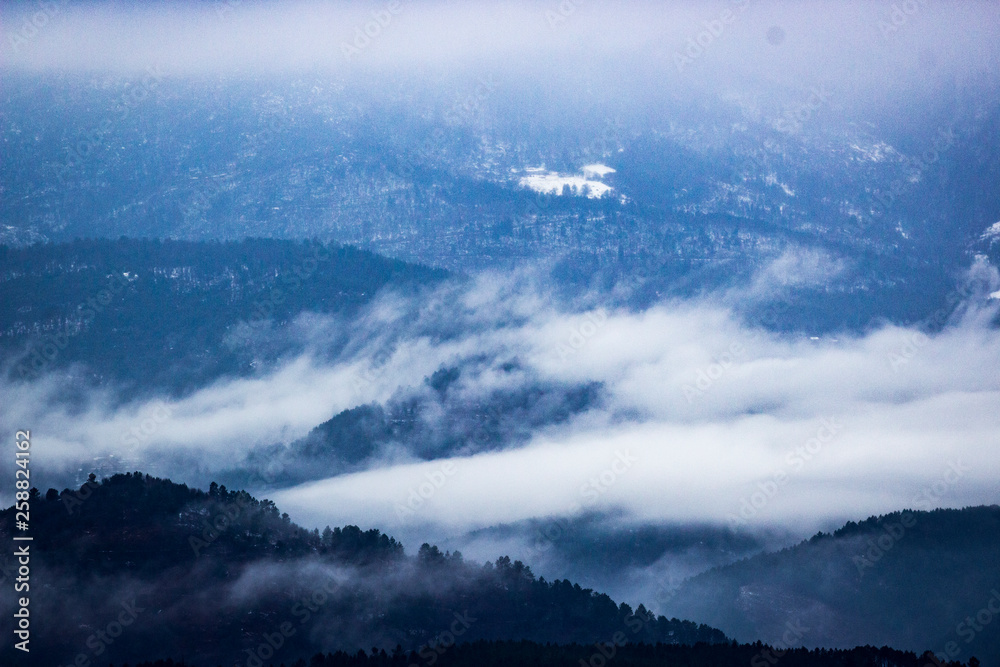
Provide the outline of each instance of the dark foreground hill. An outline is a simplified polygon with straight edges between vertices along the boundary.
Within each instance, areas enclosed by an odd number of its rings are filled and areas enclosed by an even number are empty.
[[[803,543],[777,553],[759,555],[697,576],[682,585],[670,607],[670,612],[716,626],[739,640],[771,640],[782,635],[790,622],[806,626],[802,641],[807,646],[851,647],[861,644],[887,645],[910,650],[932,649],[935,653],[966,660],[975,655],[986,665],[1000,665],[1000,509],[997,505],[956,510],[906,511],[849,523],[832,534],[821,533]]]
[[[420,650],[457,641],[500,640],[593,644],[622,633],[632,642],[684,644],[727,642],[725,635],[709,626],[655,616],[564,580],[549,582],[534,576],[528,566],[505,557],[484,565],[464,561],[460,553],[446,553],[425,544],[414,557],[405,555],[400,544],[376,530],[363,531],[354,526],[312,532],[294,524],[270,502],[214,485],[207,493],[135,472],[88,483],[79,489],[36,495],[31,505],[30,580],[31,660],[7,644],[0,659],[2,665],[102,665],[170,657],[197,665],[255,664],[254,656],[288,664],[321,651],[357,651],[362,648]],[[10,545],[15,508],[0,511],[0,539]],[[0,614],[9,619],[16,612],[14,597],[5,594],[0,602]],[[0,560],[8,588],[18,565],[5,555]]]
[[[758,667],[780,663],[789,667],[945,667],[961,667],[964,663],[957,662],[935,663],[933,656],[925,654],[920,656],[887,648],[862,647],[846,650],[777,649],[760,644],[699,644],[692,646],[656,644],[629,644],[618,646],[609,641],[589,646],[540,644],[529,642],[496,642],[478,641],[428,653],[405,652],[400,650],[389,653],[380,650],[367,653],[363,650],[353,654],[342,652],[315,655],[307,662],[304,658],[292,663],[290,667],[407,667],[414,664],[437,665],[441,667],[507,667],[511,666],[582,667],[612,664],[618,667]],[[159,661],[154,663],[141,663],[133,667],[188,667],[187,663]],[[978,662],[970,659],[969,666],[976,667]]]
[[[238,242],[194,242],[124,239],[88,240],[14,248],[0,246],[0,352],[2,368],[12,379],[33,379],[53,370],[64,371],[76,365],[90,383],[122,385],[125,389],[186,391],[224,375],[246,375],[301,349],[303,335],[287,326],[301,313],[349,313],[389,285],[405,292],[443,279],[446,272],[401,262],[349,247],[309,242],[251,239]]]

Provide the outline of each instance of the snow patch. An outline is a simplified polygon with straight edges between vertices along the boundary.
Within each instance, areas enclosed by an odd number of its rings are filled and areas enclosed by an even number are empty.
[[[990,240],[991,243],[995,241],[1000,240],[1000,220],[992,225],[988,228],[986,230],[982,237],[983,240]]]
[[[524,170],[528,175],[520,178],[519,184],[540,193],[547,194],[561,195],[565,187],[569,187],[569,194],[576,196],[586,196],[590,198],[600,198],[613,189],[599,180],[593,180],[592,176],[602,177],[609,173],[613,173],[615,169],[599,164],[586,165],[581,171],[583,175],[566,175],[555,172],[546,171],[543,167],[529,167]]]
[[[780,182],[777,178],[775,174],[771,173],[766,175],[764,179],[765,184],[769,186],[777,185],[782,188],[786,195],[790,197],[794,197],[796,193],[785,184]]]
[[[596,163],[594,164],[586,165],[581,169],[585,178],[602,178],[610,173],[615,173],[616,170],[603,164]]]
[[[882,162],[889,156],[896,152],[891,145],[884,142],[878,142],[864,148],[856,143],[851,143],[851,148],[858,153],[860,153],[863,160],[867,160],[873,162]]]

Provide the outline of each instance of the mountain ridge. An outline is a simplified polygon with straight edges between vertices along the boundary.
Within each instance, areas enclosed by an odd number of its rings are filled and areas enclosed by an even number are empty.
[[[830,533],[818,533],[811,538],[780,551],[757,555],[694,576],[679,587],[669,607],[670,612],[713,623],[738,639],[778,636],[787,621],[798,619],[810,626],[805,643],[841,648],[859,643],[883,643],[912,650],[928,642],[939,654],[951,658],[975,655],[986,665],[995,665],[1000,654],[1000,641],[994,625],[968,635],[968,619],[989,606],[1000,586],[995,564],[1000,561],[1000,506],[994,504],[956,509],[904,510],[849,523]]]
[[[134,660],[180,653],[204,663],[231,659],[287,623],[298,632],[287,634],[283,656],[290,660],[322,650],[355,650],[370,646],[415,648],[448,630],[459,616],[468,620],[462,640],[501,639],[588,643],[602,640],[642,619],[632,636],[636,641],[686,643],[725,643],[729,638],[711,627],[650,614],[642,605],[634,609],[567,580],[537,579],[526,564],[503,557],[481,566],[464,560],[460,552],[443,552],[425,542],[414,556],[406,556],[400,543],[375,529],[363,531],[355,526],[311,531],[294,524],[270,502],[212,484],[207,492],[135,472],[98,480],[95,475],[77,490],[31,492],[31,594],[32,634],[42,660],[60,661],[81,654],[103,660]],[[94,633],[93,619],[118,615],[121,605],[138,610],[134,624],[113,643]],[[14,507],[0,511],[0,536],[10,539]],[[2,599],[2,612],[13,611],[13,600]],[[7,648],[4,661],[12,665],[13,647]],[[7,562],[5,577],[12,576],[11,563]]]

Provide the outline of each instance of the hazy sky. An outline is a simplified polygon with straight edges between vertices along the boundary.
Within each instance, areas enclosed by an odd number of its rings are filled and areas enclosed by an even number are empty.
[[[663,83],[705,86],[719,81],[753,79],[795,86],[818,81],[834,82],[856,91],[997,71],[1000,15],[995,2],[916,0],[908,2],[776,2],[765,0],[733,0],[729,2],[599,2],[592,0],[493,3],[402,0],[379,2],[311,2],[265,3],[222,0],[200,3],[85,3],[52,1],[43,12],[33,3],[4,3],[0,43],[3,68],[23,70],[141,70],[152,66],[173,74],[285,72],[317,67],[339,72],[432,67],[495,67],[558,79],[563,69],[592,69],[601,74],[632,74],[635,68]]]

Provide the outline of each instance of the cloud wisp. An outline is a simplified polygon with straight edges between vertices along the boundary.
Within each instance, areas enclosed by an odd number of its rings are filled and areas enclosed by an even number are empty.
[[[332,355],[323,350],[321,335],[304,355],[261,377],[219,381],[186,397],[114,405],[106,396],[92,395],[84,406],[60,403],[51,378],[7,394],[0,421],[11,428],[33,423],[39,467],[63,477],[94,465],[94,458],[116,455],[126,468],[147,469],[200,483],[261,445],[288,444],[340,411],[422,388],[433,372],[476,362],[487,370],[461,377],[453,388],[465,402],[486,401],[498,389],[556,382],[569,386],[600,382],[602,401],[566,420],[540,428],[527,441],[465,455],[423,460],[403,442],[365,462],[361,470],[269,493],[284,510],[306,525],[359,523],[389,530],[435,525],[456,533],[534,518],[612,512],[639,523],[702,522],[739,526],[825,526],[831,521],[912,507],[920,490],[952,465],[964,469],[962,480],[940,503],[951,506],[996,502],[994,479],[1000,462],[1000,380],[995,373],[1000,337],[990,325],[997,303],[975,295],[938,334],[894,326],[836,338],[777,334],[745,324],[722,297],[662,303],[639,312],[563,305],[529,271],[512,278],[490,273],[447,285],[423,301],[386,294],[350,323],[310,320],[316,328],[348,326],[356,342]],[[975,270],[986,294],[996,290],[996,270],[980,262]],[[431,410],[425,417],[431,428],[448,414]]]

